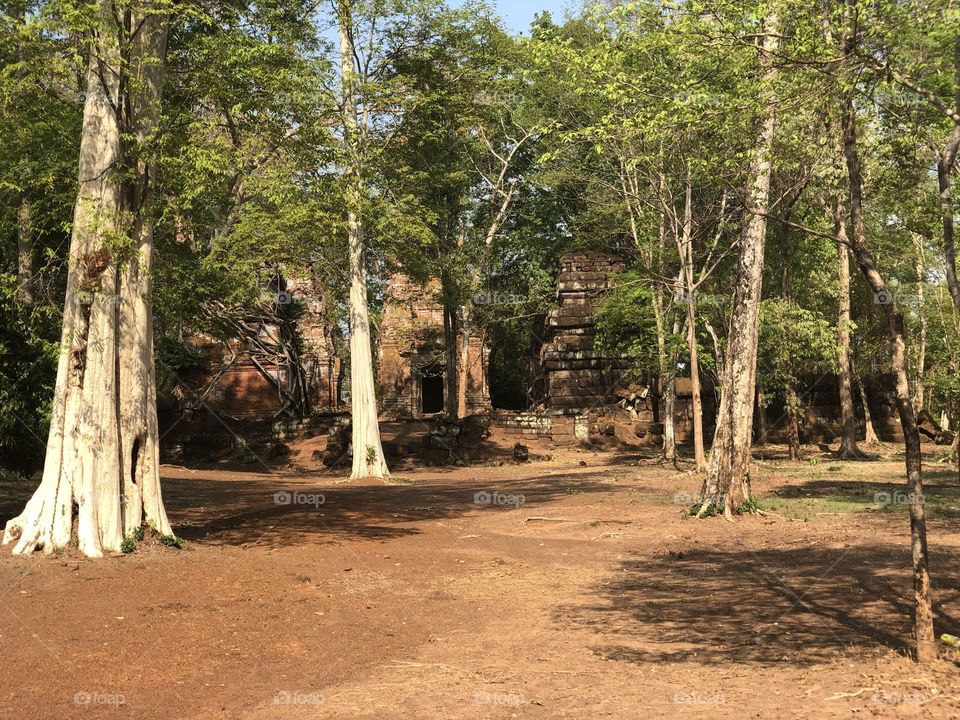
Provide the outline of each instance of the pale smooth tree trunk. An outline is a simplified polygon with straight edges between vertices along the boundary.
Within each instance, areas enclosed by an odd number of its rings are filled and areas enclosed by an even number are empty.
[[[775,13],[766,17],[761,52],[764,114],[751,161],[751,184],[747,210],[748,220],[741,238],[738,269],[726,360],[722,377],[722,393],[717,415],[717,426],[701,493],[702,503],[698,516],[704,515],[711,506],[722,509],[729,519],[750,496],[749,468],[754,406],[762,281],[771,171],[771,160],[775,129],[776,98],[772,85],[778,74],[772,57],[779,50],[779,22]]]
[[[915,271],[917,282],[916,307],[919,318],[919,331],[916,366],[913,370],[914,376],[912,396],[915,410],[918,414],[924,407],[924,378],[927,340],[927,325],[925,301],[925,269],[923,237],[916,233],[911,233],[915,251]]]
[[[857,425],[852,388],[850,353],[851,325],[849,246],[846,230],[846,208],[842,195],[838,194],[833,207],[834,235],[836,239],[838,259],[838,320],[837,324],[838,336],[839,392],[841,414],[841,439],[837,453],[840,458],[853,458],[861,455],[857,445]]]
[[[354,59],[352,8],[350,0],[342,0],[338,5],[339,44],[343,90],[344,144],[347,165],[346,172],[347,218],[350,281],[349,308],[352,434],[353,454],[351,478],[386,478],[389,474],[381,443],[372,360],[372,350],[369,325],[364,233],[360,214],[363,202],[364,190],[358,145],[362,142],[362,129],[358,121]]]
[[[125,533],[147,522],[163,535],[172,533],[160,496],[151,326],[148,301],[149,284],[130,282],[130,277],[149,277],[152,230],[142,214],[150,208],[130,205],[132,187],[150,187],[141,161],[125,156],[122,135],[131,132],[136,142],[152,131],[158,115],[167,19],[143,6],[127,14],[121,28],[108,2],[99,6],[100,31],[91,52],[81,138],[78,195],[74,213],[58,370],[42,481],[21,515],[7,522],[3,543],[14,543],[13,553],[50,552],[71,542],[74,504],[77,508],[77,544],[80,551],[91,558],[119,549]],[[121,266],[108,249],[108,239],[124,233],[138,243],[135,262]],[[120,175],[125,165],[138,171],[128,183]],[[128,41],[130,28],[143,26],[133,42]],[[118,102],[124,90],[130,103]],[[121,47],[130,53],[121,58]]]
[[[471,338],[470,327],[470,313],[465,309],[459,340],[459,353],[460,361],[458,365],[457,400],[458,418],[464,418],[468,413],[467,395],[469,380],[469,374],[471,369],[469,351]]]
[[[674,422],[675,414],[675,361],[671,369],[670,354],[666,347],[666,321],[667,309],[664,304],[663,294],[657,286],[652,295],[652,301],[657,335],[659,376],[658,384],[663,402],[663,433],[662,456],[665,461],[672,462],[676,460],[676,452]],[[659,245],[661,249],[666,245],[666,220],[662,214],[659,223]],[[639,238],[635,231],[635,238]],[[672,295],[669,302],[673,302]]]
[[[706,460],[703,436],[703,416],[698,352],[696,334],[697,313],[696,298],[697,286],[694,279],[692,241],[692,183],[689,170],[686,183],[684,217],[680,251],[684,284],[686,289],[687,341],[690,363],[691,393],[693,421],[694,451],[696,469],[699,473],[706,468]]]
[[[789,460],[800,460],[800,444],[798,416],[800,403],[796,390],[792,384],[788,384],[784,390],[784,396],[786,401],[788,426],[788,438]]]
[[[864,445],[874,445],[879,443],[880,441],[872,421],[872,416],[869,407],[868,398],[862,380],[858,374],[856,379],[861,398],[865,420],[865,428]]]
[[[128,536],[145,521],[152,523],[162,534],[170,534],[170,527],[162,501],[159,472],[159,426],[156,408],[156,377],[154,355],[152,298],[153,220],[147,213],[152,206],[152,192],[155,169],[149,161],[141,157],[137,159],[136,175],[143,180],[130,187],[126,205],[131,211],[142,207],[131,234],[135,244],[135,252],[121,271],[119,372],[120,444],[124,499],[124,532]],[[138,19],[130,67],[132,93],[129,101],[132,115],[131,127],[139,145],[143,147],[152,141],[159,125],[161,113],[163,69],[162,61],[166,54],[168,17],[157,13],[149,13]]]
[[[676,451],[675,425],[676,403],[676,372],[668,367],[663,377],[663,386],[664,412],[663,459],[669,462],[675,462],[677,458]]]
[[[911,534],[914,595],[914,636],[918,661],[926,663],[934,660],[937,654],[934,632],[926,532],[925,507],[922,483],[922,458],[919,432],[909,386],[903,312],[891,294],[891,302],[882,306],[887,319],[890,343],[890,364],[896,379],[895,396],[904,437]],[[844,151],[849,177],[852,227],[851,249],[863,274],[874,293],[888,294],[884,279],[875,264],[867,240],[862,197],[862,179],[858,149],[855,111],[852,99],[846,99],[844,125]],[[854,40],[852,28],[849,24],[844,37],[845,55],[852,51]],[[848,0],[848,8],[856,1]]]
[[[672,349],[666,352],[665,368],[663,377],[664,393],[664,435],[663,454],[666,461],[673,462],[677,461],[676,438],[676,404],[677,352]],[[674,317],[672,333],[675,337],[681,329],[679,318]],[[675,287],[680,288],[680,280],[679,276]]]

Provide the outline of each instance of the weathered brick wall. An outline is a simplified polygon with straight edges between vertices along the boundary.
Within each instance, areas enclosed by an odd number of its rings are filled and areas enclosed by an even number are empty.
[[[805,377],[798,391],[802,408],[798,422],[801,441],[807,443],[831,442],[840,436],[841,429],[841,412],[839,402],[839,380],[835,374]],[[903,442],[903,436],[894,394],[895,381],[892,375],[882,374],[871,378],[864,378],[864,386],[875,431],[880,439],[889,442]],[[768,407],[765,414],[768,426],[768,437],[773,442],[785,442],[787,438],[787,414],[782,401],[773,401]],[[855,409],[862,437],[865,427],[865,416],[858,387],[853,387]]]
[[[302,340],[303,348],[300,359],[306,374],[312,412],[335,411],[341,407],[340,394],[340,377],[344,368],[344,360],[337,352],[336,340],[340,330],[329,321],[326,303],[322,291],[318,290],[311,278],[295,278],[287,281],[287,293],[303,306],[303,313],[296,322],[298,333]]]
[[[540,353],[546,379],[545,405],[550,408],[573,414],[598,406],[616,402],[616,390],[622,383],[622,375],[630,364],[622,358],[606,357],[595,349],[596,328],[593,315],[596,305],[612,287],[612,274],[623,270],[623,263],[611,256],[594,252],[579,252],[564,256],[561,261],[561,271],[558,278],[556,305],[549,311],[546,322],[547,339]]]
[[[171,395],[158,398],[158,403],[168,412],[205,407],[221,415],[248,420],[273,418],[283,405],[277,390],[261,373],[247,351],[245,343],[238,338],[229,339],[225,344],[208,335],[196,334],[187,339],[188,343],[201,352],[206,358],[203,369],[172,380]],[[343,361],[336,353],[334,334],[339,331],[328,321],[323,295],[309,277],[286,280],[278,298],[284,303],[295,300],[304,310],[294,325],[302,341],[300,362],[306,377],[311,412],[336,411],[339,407],[339,378]],[[271,363],[260,363],[267,373],[285,383],[289,369],[282,361],[279,367]],[[279,337],[277,326],[265,324],[258,326],[261,334]],[[221,372],[223,365],[235,356],[232,364]],[[277,290],[265,290],[271,294]]]
[[[439,280],[432,280],[425,285],[412,281],[408,276],[398,273],[391,277],[380,330],[378,357],[378,394],[381,410],[388,415],[416,415],[422,413],[421,380],[422,375],[442,376],[444,372],[443,309],[439,301],[440,285]],[[468,414],[490,408],[487,372],[489,348],[483,345],[479,336],[470,336],[465,361],[467,365],[466,388],[466,402]]]

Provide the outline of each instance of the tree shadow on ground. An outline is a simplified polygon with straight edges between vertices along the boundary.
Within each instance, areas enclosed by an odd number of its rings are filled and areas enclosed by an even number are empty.
[[[7,522],[21,513],[26,503],[40,484],[40,478],[28,478],[12,474],[5,475],[0,483],[0,537]]]
[[[909,653],[912,628],[912,592],[909,546],[860,545],[837,549],[806,547],[752,550],[696,550],[654,555],[635,554],[622,562],[614,581],[599,586],[589,602],[557,610],[555,620],[585,627],[611,640],[593,648],[604,657],[636,663],[694,662],[711,664],[740,663],[807,665],[835,659],[847,649],[857,647],[859,652],[886,648]],[[960,553],[940,550],[932,553],[937,631],[958,629]]]
[[[828,479],[818,479],[806,481],[801,484],[783,485],[770,489],[769,493],[777,497],[790,499],[803,498],[826,498],[851,502],[869,503],[890,501],[896,493],[905,493],[905,482],[887,482],[863,480],[851,478],[837,478],[836,480]],[[924,494],[946,500],[960,500],[960,483],[956,479],[936,478],[937,482],[924,482]]]
[[[567,493],[573,482],[578,493],[611,492],[611,484],[585,480],[578,472],[527,478],[492,480],[421,481],[387,485],[319,484],[310,482],[310,478],[274,475],[221,479],[198,474],[190,478],[164,478],[163,488],[167,511],[178,535],[197,543],[277,547],[300,543],[338,542],[348,538],[389,539],[418,533],[417,523],[454,518],[473,512],[520,512],[538,515],[537,508]]]

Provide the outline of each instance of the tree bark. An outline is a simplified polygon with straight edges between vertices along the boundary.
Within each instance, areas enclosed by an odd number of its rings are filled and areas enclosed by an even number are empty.
[[[951,144],[952,151],[948,149],[948,154],[938,158],[937,163],[938,184],[940,193],[941,207],[941,216],[947,285],[951,297],[956,308],[960,310],[960,283],[957,278],[955,241],[954,234],[954,211],[951,184],[951,171],[957,151],[956,144]],[[960,140],[960,127],[953,132]]]
[[[461,325],[461,330],[459,336],[459,355],[457,389],[457,418],[463,418],[469,413],[467,393],[469,384],[470,364],[470,358],[469,351],[471,338],[469,316],[466,312]]]
[[[711,505],[722,509],[728,518],[750,497],[749,467],[755,390],[763,264],[771,172],[771,157],[775,131],[776,99],[772,84],[778,74],[772,58],[779,48],[779,25],[777,16],[772,13],[766,18],[761,55],[764,108],[765,112],[751,161],[752,184],[747,202],[748,220],[742,235],[728,346],[722,379],[722,392],[716,430],[701,495],[702,503],[698,516],[703,516]]]
[[[873,259],[867,240],[862,201],[862,179],[857,141],[856,116],[852,100],[847,98],[845,108],[843,144],[849,180],[852,227],[851,249],[865,278],[874,292],[888,294],[891,300],[888,304],[882,305],[887,319],[890,344],[891,368],[896,378],[895,396],[904,436],[910,519],[914,591],[914,635],[917,657],[920,662],[929,662],[936,658],[936,654],[928,562],[924,497],[922,485],[922,459],[919,433],[909,388],[903,313],[893,296],[887,293],[886,284]],[[845,35],[844,50],[851,51],[853,40],[852,31],[849,27]]]
[[[703,416],[698,352],[696,334],[697,315],[696,310],[696,284],[694,279],[692,241],[692,181],[688,170],[686,183],[684,216],[682,236],[679,250],[681,258],[684,283],[686,289],[687,343],[690,361],[691,395],[692,405],[695,465],[698,473],[706,468],[706,461],[703,436]]]
[[[675,411],[675,361],[671,372],[670,358],[666,346],[666,308],[664,304],[663,294],[657,285],[652,294],[652,303],[654,314],[657,334],[658,356],[658,368],[659,372],[658,387],[662,388],[663,409],[664,409],[662,422],[664,427],[662,454],[663,459],[669,462],[674,462],[676,458],[674,423]],[[662,214],[659,223],[659,244],[661,249],[666,245],[666,220]]]
[[[912,385],[912,395],[915,412],[919,413],[924,407],[924,380],[927,338],[927,326],[925,300],[925,265],[924,258],[923,237],[915,233],[911,235],[915,250],[915,271],[917,282],[916,306],[919,317],[919,332],[916,365],[913,369],[914,379]]]
[[[863,406],[865,422],[865,428],[864,445],[874,445],[880,442],[874,426],[872,422],[872,416],[869,407],[868,399],[862,379],[857,374],[856,378],[858,389],[860,393],[862,406]]]
[[[664,383],[664,460],[675,463],[677,459],[676,440],[676,402],[677,398],[676,389],[677,365],[678,358],[676,350],[671,349],[666,352]],[[676,336],[680,330],[679,318],[675,316],[672,330],[672,334]],[[676,282],[676,288],[680,287],[680,276]]]
[[[942,153],[936,157],[936,162],[941,210],[941,217],[947,286],[955,307],[960,311],[960,283],[957,276],[954,225],[954,204],[952,196],[951,176],[960,146],[960,122],[954,117],[955,124]],[[960,114],[960,34],[954,42],[954,81],[955,95],[954,108]]]
[[[338,27],[343,93],[343,123],[346,170],[347,232],[348,236],[350,281],[349,306],[352,433],[353,454],[351,478],[388,477],[389,473],[381,444],[373,369],[368,309],[365,241],[361,217],[364,189],[359,146],[362,142],[362,130],[358,122],[351,0],[338,0]]]
[[[844,458],[859,457],[861,454],[857,446],[857,424],[852,391],[850,353],[851,321],[850,290],[849,244],[846,231],[846,214],[845,201],[839,192],[833,207],[834,235],[837,243],[838,263],[838,320],[837,324],[838,336],[839,392],[841,412],[841,439],[837,454]]]
[[[445,386],[444,402],[447,416],[451,421],[457,421],[459,417],[459,369],[461,361],[459,350],[460,330],[459,326],[458,309],[447,295],[447,291],[445,290],[442,304],[443,310],[443,325],[445,356],[445,370],[444,374]],[[442,284],[446,287],[450,281],[445,276]]]
[[[668,367],[663,377],[664,416],[663,421],[664,428],[663,443],[663,457],[665,461],[673,463],[677,458],[676,450],[675,427],[676,403],[676,372]]]
[[[129,186],[125,200],[128,212],[135,220],[132,235],[135,245],[132,257],[121,270],[119,371],[120,443],[124,498],[124,534],[129,535],[147,519],[163,534],[171,533],[161,496],[159,469],[159,426],[156,408],[156,379],[154,353],[152,297],[153,221],[150,212],[153,203],[154,167],[145,156],[141,155],[135,160],[136,176],[142,180]],[[133,17],[127,33],[135,33],[130,64],[131,88],[138,89],[130,97],[131,127],[138,146],[145,149],[152,140],[160,123],[163,81],[163,61],[166,55],[168,16],[148,11],[142,18]]]
[[[792,385],[787,385],[784,391],[784,395],[787,408],[789,460],[800,460],[800,441],[799,432],[798,413],[800,402],[795,389]]]
[[[766,409],[767,401],[765,392],[759,388],[756,395],[757,399],[756,406],[758,437],[755,445],[766,445],[769,440],[769,430],[766,415]]]
[[[141,526],[144,520],[164,535],[171,532],[160,495],[152,335],[148,292],[152,237],[148,197],[151,175],[146,169],[142,141],[154,130],[159,113],[167,20],[148,4],[129,12],[120,26],[108,2],[98,5],[99,33],[90,54],[81,138],[78,193],[74,214],[57,378],[42,481],[21,515],[6,523],[3,544],[15,542],[13,553],[50,552],[69,543],[72,533],[74,504],[77,508],[77,545],[90,558],[119,549],[125,533]],[[133,260],[122,265],[109,249],[110,239],[125,235],[134,240]],[[124,136],[134,137],[134,152],[124,144]]]

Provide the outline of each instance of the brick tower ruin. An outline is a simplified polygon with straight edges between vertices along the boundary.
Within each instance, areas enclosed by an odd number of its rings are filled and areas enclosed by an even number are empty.
[[[547,315],[546,326],[548,335],[541,354],[545,378],[545,403],[548,408],[568,414],[575,414],[600,406],[616,403],[619,399],[616,394],[629,361],[623,358],[605,356],[595,349],[596,326],[593,315],[596,305],[613,286],[613,275],[625,269],[623,263],[613,256],[596,252],[578,252],[565,255],[561,260],[561,271],[558,278],[556,303]]]
[[[443,412],[446,389],[444,377],[446,371],[443,336],[443,308],[439,301],[440,284],[437,279],[424,284],[415,282],[405,275],[398,273],[391,277],[381,327],[378,357],[378,394],[384,415],[412,416]],[[466,414],[489,409],[490,404],[487,371],[489,351],[478,336],[469,336],[465,357],[460,360],[466,363],[466,387],[459,391],[465,394]]]

